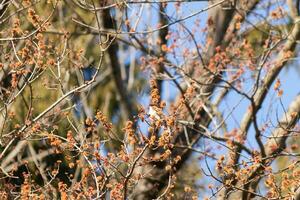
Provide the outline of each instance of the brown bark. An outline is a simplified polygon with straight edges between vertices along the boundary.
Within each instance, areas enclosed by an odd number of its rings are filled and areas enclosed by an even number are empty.
[[[121,108],[123,111],[122,113],[124,114],[123,118],[126,119],[131,118],[137,113],[136,108],[132,105],[134,105],[131,98],[126,86],[126,85],[122,79],[121,73],[120,64],[118,60],[118,45],[114,40],[110,45],[107,50],[107,52],[109,56],[110,66],[112,70],[112,74],[117,90],[117,91],[120,96],[120,102]],[[114,20],[110,15],[110,11],[111,10],[107,9],[103,11],[102,16],[102,20],[104,28],[108,29],[112,29],[112,30],[117,28],[116,22]],[[106,37],[109,37],[109,41],[110,41],[114,38],[110,37],[112,36],[106,35]]]

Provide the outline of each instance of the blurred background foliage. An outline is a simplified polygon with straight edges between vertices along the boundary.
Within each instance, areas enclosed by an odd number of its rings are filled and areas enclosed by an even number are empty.
[[[9,42],[1,42],[1,50],[0,61],[4,66],[1,70],[1,76],[4,86],[8,90],[13,91],[12,80],[11,76],[14,72],[9,65],[21,61],[21,66],[16,67],[14,71],[19,71],[21,68],[28,71],[27,75],[18,75],[18,80],[23,81],[33,75],[34,79],[12,102],[7,113],[10,117],[5,123],[2,131],[3,141],[8,142],[9,138],[7,134],[28,123],[49,107],[61,96],[70,90],[81,85],[91,79],[99,65],[101,52],[99,42],[99,33],[72,21],[75,19],[88,25],[98,27],[94,12],[80,8],[74,1],[16,1],[7,8],[3,14],[0,26],[1,38],[9,38],[14,28],[18,29],[17,37],[26,37],[26,39]],[[86,120],[89,118],[93,120],[97,111],[101,110],[110,122],[114,122],[114,132],[122,139],[124,134],[122,130],[126,121],[132,117],[124,115],[120,103],[121,99],[117,90],[112,71],[112,61],[108,51],[104,51],[103,62],[100,67],[99,74],[96,79],[96,83],[92,85],[90,89],[70,95],[62,105],[47,114],[46,118],[38,124],[50,132],[54,131],[58,135],[66,137],[68,131],[79,131],[89,140],[99,140],[106,137],[100,126],[97,132],[91,133],[87,130]],[[130,51],[134,55],[129,55],[128,44],[121,44],[116,40],[111,42],[116,46],[115,55],[119,65],[117,66],[122,73],[122,81],[134,105],[137,105],[138,95],[138,90],[146,85],[145,77],[140,75],[140,62],[136,51]],[[72,160],[65,160],[67,156],[60,153],[47,156],[43,159],[51,169],[58,160],[63,160],[60,170],[61,178],[70,183],[68,179],[64,174],[74,170],[68,167],[68,163],[73,162],[79,158],[71,156]],[[52,147],[48,143],[37,140],[31,142],[36,152]],[[13,49],[21,51],[26,46],[32,59],[25,57],[15,57]],[[30,160],[28,169],[23,165],[17,169],[16,175],[20,176],[25,170],[36,171],[34,163]],[[47,28],[27,38],[25,35],[36,32],[48,17]],[[10,94],[3,91],[2,100],[0,104],[2,108],[5,103],[9,102]],[[25,149],[22,155],[18,156],[19,162],[31,154],[29,149]],[[119,144],[110,144],[107,148],[111,152],[117,151]],[[113,16],[116,11],[112,9],[108,9],[106,14]],[[112,40],[108,34],[103,34],[102,39]],[[129,74],[133,80],[133,84],[128,87]],[[102,27],[104,23],[100,14],[98,18]],[[39,20],[38,25],[33,23],[34,19]],[[37,177],[37,183],[41,183],[41,177]],[[45,51],[39,58],[41,48]],[[124,9],[115,8],[121,13]],[[70,122],[76,126],[77,130],[72,127]],[[66,155],[72,152],[61,152]],[[121,17],[118,23],[123,23]],[[35,39],[39,33],[40,39]],[[113,28],[117,24],[111,24]]]
[[[2,41],[0,46],[1,50],[0,61],[4,66],[1,70],[1,78],[7,91],[3,91],[2,96],[1,107],[10,102],[6,115],[10,117],[5,121],[2,131],[2,142],[7,143],[11,139],[9,134],[17,130],[26,124],[30,124],[32,120],[54,103],[63,95],[70,90],[90,80],[99,65],[100,69],[95,83],[87,90],[73,94],[46,115],[28,134],[45,131],[66,137],[69,130],[76,135],[79,131],[85,139],[91,141],[109,139],[101,125],[96,127],[96,131],[88,131],[87,119],[95,120],[94,116],[99,109],[113,124],[113,132],[123,140],[124,134],[123,128],[126,121],[136,114],[141,98],[149,92],[148,80],[149,78],[143,67],[140,59],[144,56],[149,56],[146,52],[139,49],[133,36],[110,34],[101,34],[101,40],[111,42],[111,46],[108,50],[104,51],[102,64],[100,66],[101,52],[98,31],[88,26],[97,28],[99,19],[100,29],[113,33],[119,29],[127,30],[125,21],[127,9],[125,4],[99,12],[97,20],[93,11],[83,9],[74,1],[49,1],[16,1],[7,8],[0,23],[0,30],[1,38],[20,37],[25,38],[14,41]],[[40,158],[44,164],[43,168],[47,171],[51,171],[57,168],[60,161],[58,179],[68,184],[72,184],[69,178],[69,174],[82,172],[82,168],[75,169],[70,167],[70,163],[75,163],[81,159],[73,150],[65,151],[53,150],[53,145],[46,140],[29,140],[30,145],[24,148],[22,155],[17,156],[14,176],[19,178],[12,178],[3,183],[11,182],[20,185],[24,182],[23,173],[31,172],[36,183],[43,184],[43,178],[39,172],[34,160],[28,158],[35,152],[47,151],[49,153]],[[23,68],[27,72],[17,76],[19,83],[16,87],[22,87],[21,83],[30,79],[30,84],[23,88],[17,88],[16,91],[23,91],[14,99],[10,98],[14,95],[9,92],[15,89],[12,85],[12,75]],[[197,165],[193,164],[192,168],[186,168],[179,181],[190,185],[195,182],[191,179],[198,178],[199,172],[194,172]],[[126,89],[127,97],[133,106],[130,113],[123,110],[119,89]],[[118,152],[121,147],[118,141],[104,143],[105,152]],[[147,46],[147,40],[154,36],[140,37],[141,45]],[[153,52],[160,52],[160,46],[154,43]],[[178,196],[185,189],[178,182]],[[19,62],[23,64],[12,68],[10,64]],[[123,88],[118,88],[117,81],[121,81]],[[20,55],[24,49],[30,55]],[[57,186],[58,181],[56,180],[51,183]],[[85,1],[92,6],[93,1]],[[103,3],[99,1],[96,7]],[[17,53],[20,57],[15,56],[15,50]],[[20,139],[27,136],[23,134]],[[45,29],[41,26],[46,24]],[[13,31],[18,32],[12,35]],[[159,37],[155,35],[155,40]],[[39,54],[42,49],[43,54]]]

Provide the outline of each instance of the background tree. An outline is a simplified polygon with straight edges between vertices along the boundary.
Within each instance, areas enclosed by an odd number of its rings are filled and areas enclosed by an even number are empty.
[[[299,0],[276,1],[266,0],[212,0],[204,3],[200,0],[184,1],[112,1],[77,0],[63,1],[12,1],[4,0],[0,5],[0,47],[2,51],[0,58],[0,150],[0,199],[202,199],[206,198],[221,199],[298,199],[300,195],[298,148],[300,103],[297,86],[299,77],[295,78],[298,50],[297,44],[300,36]]]

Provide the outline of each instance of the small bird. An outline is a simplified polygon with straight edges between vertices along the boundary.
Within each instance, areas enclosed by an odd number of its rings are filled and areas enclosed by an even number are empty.
[[[150,104],[148,113],[149,117],[153,120],[161,120],[160,113],[160,111],[161,113],[160,108],[159,109],[156,105]]]
[[[167,123],[165,119],[164,120],[164,115],[161,108],[155,105],[151,104],[150,103],[148,114],[149,118],[157,125],[155,126],[161,127],[168,131],[170,134],[171,132],[171,127],[167,125]]]

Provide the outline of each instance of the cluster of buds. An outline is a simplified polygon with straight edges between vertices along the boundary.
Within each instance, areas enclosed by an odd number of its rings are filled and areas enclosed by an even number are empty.
[[[130,144],[132,145],[136,143],[137,141],[136,137],[135,136],[134,125],[132,121],[127,121],[125,128],[123,128],[123,130],[126,134],[127,139]]]
[[[112,123],[110,123],[105,115],[100,111],[98,111],[96,115],[96,118],[100,121],[107,132],[111,131],[112,127]]]
[[[160,104],[160,97],[159,90],[157,86],[157,83],[154,79],[150,80],[151,93],[150,94],[151,99],[150,103],[149,112],[148,112],[150,119],[155,120],[161,121],[163,117],[163,111],[162,111],[165,106],[165,102],[161,102]]]

